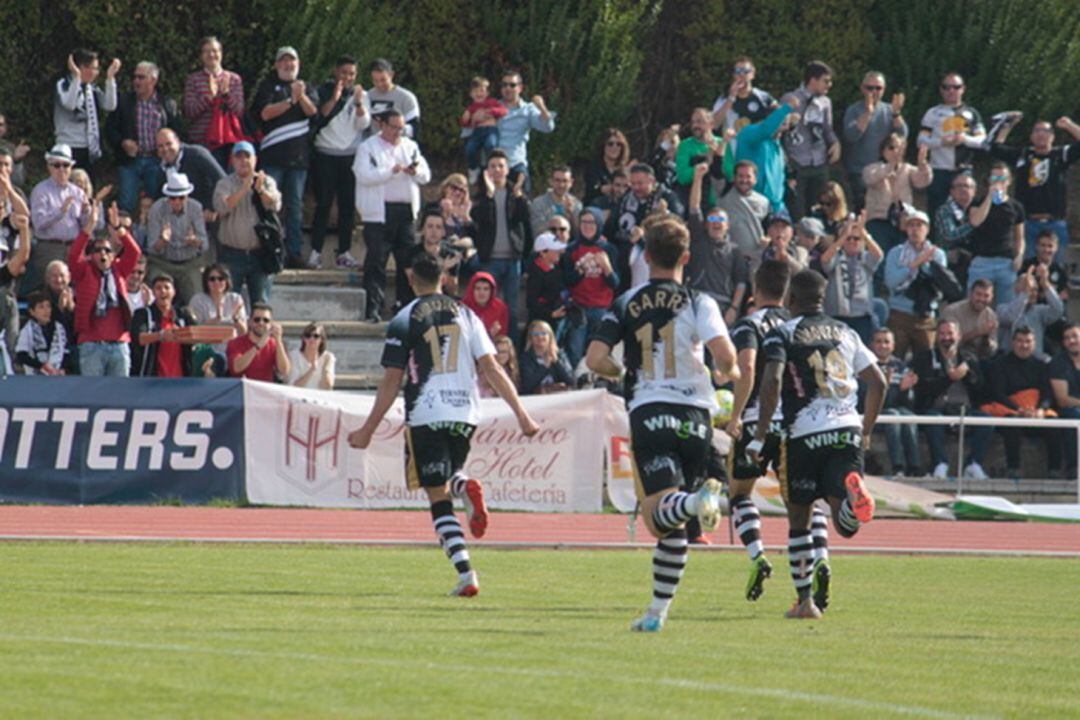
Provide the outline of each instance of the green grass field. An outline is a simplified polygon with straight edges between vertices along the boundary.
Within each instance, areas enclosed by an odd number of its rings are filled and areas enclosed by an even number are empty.
[[[756,605],[741,599],[747,564],[744,554],[694,553],[664,632],[643,636],[627,630],[650,598],[650,554],[646,551],[473,551],[484,592],[472,600],[444,597],[456,576],[436,549],[378,549],[318,546],[12,543],[0,545],[0,718],[230,717],[265,718],[357,717],[470,718],[847,717],[1080,716],[1080,560],[835,556],[834,605],[818,623],[783,619],[793,593],[783,556],[774,556],[777,573]]]

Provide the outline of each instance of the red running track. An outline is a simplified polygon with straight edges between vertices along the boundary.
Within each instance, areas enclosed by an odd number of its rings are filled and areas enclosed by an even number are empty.
[[[433,533],[427,511],[377,511],[296,509],[104,506],[0,506],[0,539],[234,541],[267,542],[329,542],[383,544],[434,543]],[[1013,522],[977,522],[881,519],[864,527],[855,538],[846,541],[832,533],[830,547],[841,550],[892,552],[955,552],[1080,555],[1080,525]],[[553,546],[621,545],[629,542],[626,517],[612,514],[546,514],[493,512],[489,532],[479,544]],[[768,546],[786,547],[786,524],[783,518],[768,517],[763,520],[763,537]],[[726,526],[711,535],[717,548],[730,548]],[[649,544],[648,533],[638,520],[635,541]]]

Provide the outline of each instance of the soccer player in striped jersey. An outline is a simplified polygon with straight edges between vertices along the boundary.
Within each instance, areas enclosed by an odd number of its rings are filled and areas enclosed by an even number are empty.
[[[453,510],[453,497],[463,500],[473,536],[480,537],[485,533],[488,520],[481,483],[464,475],[462,471],[479,417],[480,401],[475,370],[478,366],[489,385],[512,409],[524,436],[534,436],[540,428],[521,403],[513,384],[496,361],[496,351],[481,321],[468,307],[440,292],[442,269],[439,259],[423,252],[413,260],[409,281],[417,298],[400,310],[389,323],[382,361],[385,370],[371,413],[363,425],[348,436],[351,447],[367,448],[378,425],[392,405],[405,379],[406,441],[406,475],[409,489],[423,488],[430,501],[432,519],[440,544],[458,573],[459,582],[450,595],[472,597],[480,591],[476,572],[472,568],[462,529]]]
[[[831,507],[834,526],[842,537],[850,537],[873,518],[875,504],[863,481],[863,456],[884,398],[885,379],[873,356],[852,329],[822,312],[827,280],[814,270],[802,270],[791,281],[788,304],[793,318],[768,334],[761,348],[765,358],[759,397],[759,417],[771,417],[782,399],[784,437],[781,444],[779,480],[789,519],[789,561],[798,599],[786,616],[790,618],[821,618],[821,611],[812,598],[813,555],[810,511],[816,499],[824,498]],[[753,462],[761,462],[768,426],[760,421],[746,450]],[[857,415],[857,376],[868,386],[863,417]]]
[[[648,282],[630,289],[616,300],[593,335],[585,357],[589,369],[605,377],[620,377],[623,369],[612,359],[611,349],[620,342],[624,343],[625,383],[637,491],[645,525],[658,540],[653,557],[653,598],[645,614],[631,625],[634,631],[656,632],[662,628],[686,564],[688,545],[686,523],[695,515],[705,530],[715,529],[719,516],[720,483],[705,477],[711,442],[711,416],[717,408],[709,371],[704,360],[704,347],[710,349],[721,382],[737,375],[734,350],[718,306],[712,298],[683,286],[683,269],[689,258],[689,231],[680,220],[663,220],[650,227],[645,233],[645,256],[651,272]],[[682,491],[680,487],[698,487],[696,492]]]

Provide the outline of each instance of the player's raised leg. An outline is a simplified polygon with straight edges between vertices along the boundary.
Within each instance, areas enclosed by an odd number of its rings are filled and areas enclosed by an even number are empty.
[[[451,497],[462,500],[471,534],[476,538],[482,538],[487,530],[489,518],[484,497],[483,486],[478,480],[466,477],[464,473],[459,471],[451,479],[449,485]]]

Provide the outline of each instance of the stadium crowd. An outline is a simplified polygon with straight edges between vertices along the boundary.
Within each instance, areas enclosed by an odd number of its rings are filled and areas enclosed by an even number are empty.
[[[363,270],[366,321],[379,322],[411,300],[406,270],[419,252],[435,254],[443,264],[443,289],[475,311],[495,343],[499,359],[523,394],[563,391],[595,382],[582,363],[587,343],[617,295],[649,277],[641,238],[650,224],[675,216],[687,223],[693,243],[686,283],[715,299],[730,326],[754,307],[753,271],[766,259],[815,270],[827,280],[826,312],[852,327],[876,356],[889,384],[884,413],[1080,418],[1080,329],[1067,319],[1067,169],[1080,155],[1080,126],[1067,117],[1034,122],[1027,143],[1006,143],[1023,114],[1003,111],[988,119],[965,101],[964,78],[952,71],[940,77],[941,103],[924,111],[912,139],[903,93],[887,94],[884,74],[868,71],[859,82],[863,98],[835,116],[829,94],[834,77],[826,62],[808,62],[801,85],[776,97],[757,86],[755,65],[745,56],[733,62],[731,81],[712,106],[695,108],[686,125],[665,127],[649,151],[635,154],[622,130],[607,129],[580,180],[568,164],[551,167],[544,191],[534,193],[529,134],[557,132],[556,114],[515,69],[463,84],[461,170],[439,180],[437,198],[425,204],[422,188],[434,180],[423,150],[420,104],[415,94],[396,84],[392,62],[377,58],[367,67],[371,83],[359,82],[359,62],[345,55],[319,85],[301,80],[299,53],[289,46],[276,51],[272,72],[254,88],[223,65],[223,46],[211,36],[198,44],[198,68],[185,79],[183,98],[169,98],[158,88],[159,68],[148,60],[135,64],[129,90],[120,91],[122,62],[113,58],[100,81],[102,59],[90,50],[71,52],[67,73],[53,84],[55,143],[44,155],[49,177],[30,185],[25,160],[34,151],[0,120],[0,374],[56,375],[239,376],[332,389],[336,366],[318,317],[304,330],[300,347],[287,348],[270,304],[273,276],[284,267],[321,267],[333,207],[337,207],[336,267]],[[948,476],[944,430],[924,427],[931,458],[922,458],[914,426],[885,426],[892,474]],[[1022,438],[1033,434],[1046,441],[1050,470],[1076,476],[1075,433],[1042,429],[1034,422],[1030,430],[1002,429],[1009,475],[1019,477]],[[974,431],[962,472],[980,479],[992,429]],[[309,175],[314,199],[310,255],[301,258],[303,206]],[[363,262],[351,253],[356,214],[363,223]],[[391,253],[395,262],[394,303],[388,303],[386,267]],[[200,325],[226,329],[219,335],[190,335]],[[990,172],[973,169],[981,153]]]

